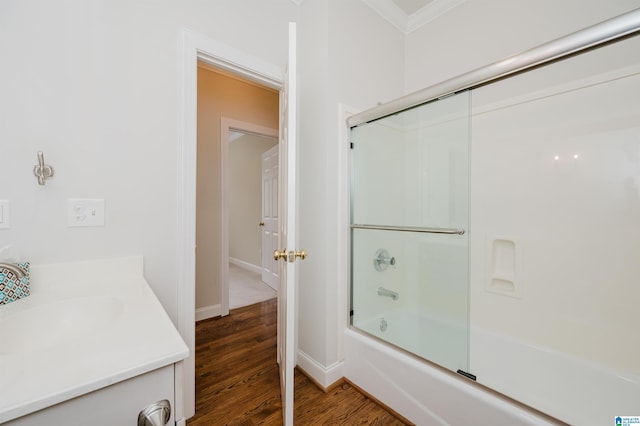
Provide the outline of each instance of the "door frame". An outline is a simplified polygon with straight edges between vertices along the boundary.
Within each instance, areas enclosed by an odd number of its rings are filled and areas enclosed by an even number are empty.
[[[177,283],[175,313],[174,319],[178,330],[188,347],[190,356],[177,365],[175,372],[176,389],[175,400],[176,420],[180,422],[195,415],[195,252],[196,230],[196,175],[197,141],[197,64],[198,60],[260,84],[282,92],[284,77],[284,68],[264,61],[252,55],[187,29],[183,29],[179,48],[178,97],[179,102],[178,117],[177,170],[176,279]]]
[[[248,134],[269,137],[274,137],[279,140],[279,130],[252,123],[232,119],[225,117],[221,117],[220,129],[221,135],[220,153],[221,157],[220,173],[221,171],[221,205],[221,266],[219,278],[220,280],[220,305],[221,315],[225,316],[229,314],[229,200],[229,131],[237,131]]]

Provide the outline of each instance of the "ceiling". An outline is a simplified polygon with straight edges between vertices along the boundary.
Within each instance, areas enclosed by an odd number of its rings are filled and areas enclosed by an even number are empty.
[[[407,34],[419,28],[451,10],[464,2],[466,0],[362,0],[366,4],[399,29]]]

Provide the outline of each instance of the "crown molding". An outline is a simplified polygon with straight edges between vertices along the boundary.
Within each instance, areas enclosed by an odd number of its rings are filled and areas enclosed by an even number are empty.
[[[406,13],[393,2],[389,0],[362,0],[365,4],[371,8],[390,23],[403,32],[407,33],[406,29],[408,17]]]
[[[392,1],[388,0],[363,0],[363,2],[405,34],[409,34],[463,3],[466,0],[434,0],[409,16]]]
[[[407,20],[406,33],[412,32],[443,15],[461,4],[466,0],[433,0],[430,4],[409,16]]]

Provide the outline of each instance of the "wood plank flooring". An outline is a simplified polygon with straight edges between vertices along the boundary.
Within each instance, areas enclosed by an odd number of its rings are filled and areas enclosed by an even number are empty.
[[[232,310],[229,316],[201,321],[196,324],[196,415],[187,422],[187,426],[236,425],[282,425],[278,367],[276,359],[277,300],[272,300]],[[347,382],[343,383],[326,393],[318,388],[304,375],[296,370],[295,379],[295,400],[294,421],[295,425],[407,425]]]

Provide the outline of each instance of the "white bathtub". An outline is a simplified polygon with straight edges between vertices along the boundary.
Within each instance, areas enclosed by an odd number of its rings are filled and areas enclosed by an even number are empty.
[[[555,350],[487,331],[471,328],[471,368],[480,383],[514,398],[568,423],[578,425],[603,425],[614,424],[613,419],[618,416],[630,415],[635,416],[640,415],[640,375],[619,371]],[[623,346],[611,350],[624,350]]]
[[[559,352],[534,346],[500,335],[472,328],[470,334],[470,361],[469,372],[477,376],[477,383],[404,352],[355,330],[345,330],[345,377],[406,418],[419,425],[505,424],[514,425],[534,425],[557,424],[561,422],[522,405],[529,405],[549,415],[569,423],[582,425],[611,424],[614,417],[620,415],[637,415],[640,411],[640,380],[637,376],[622,374]],[[375,335],[385,338],[403,346],[401,339],[411,342],[410,336],[394,335],[379,330],[379,317],[359,325]],[[410,330],[423,321],[425,329],[444,328],[424,319],[412,318],[407,321],[406,329]],[[399,321],[408,320],[408,315],[387,311],[382,317],[395,327]],[[510,396],[512,400],[485,388],[485,386]]]

